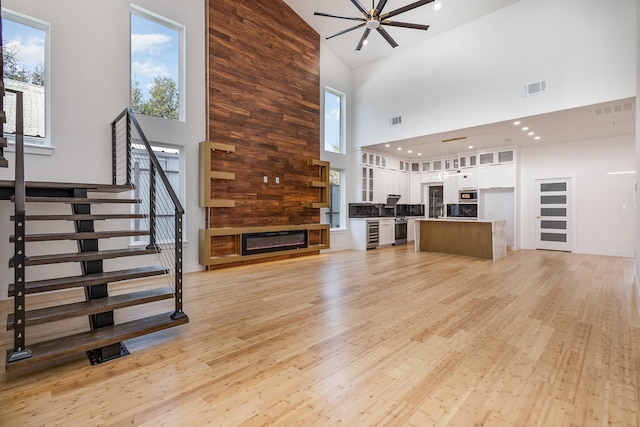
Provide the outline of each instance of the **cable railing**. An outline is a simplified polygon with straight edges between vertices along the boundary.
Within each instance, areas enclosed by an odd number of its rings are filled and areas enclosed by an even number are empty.
[[[175,310],[172,319],[185,317],[182,306],[182,243],[184,210],[162,166],[154,152],[131,109],[127,108],[112,122],[112,180],[114,185],[130,185],[134,188],[135,198],[142,201],[135,206],[136,212],[146,215],[143,220],[134,220],[134,229],[149,230],[147,248],[156,250],[161,263],[168,270],[167,279],[175,294]]]

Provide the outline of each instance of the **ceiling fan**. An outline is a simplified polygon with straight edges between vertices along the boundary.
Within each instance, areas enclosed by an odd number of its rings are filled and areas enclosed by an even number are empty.
[[[426,25],[398,22],[387,19],[418,7],[425,5],[435,0],[420,0],[390,12],[381,14],[388,0],[379,0],[377,7],[374,7],[374,0],[372,0],[372,9],[367,11],[359,0],[350,0],[365,17],[351,17],[341,16],[318,12],[314,12],[314,15],[357,21],[362,22],[355,26],[326,37],[327,40],[365,26],[365,30],[355,50],[359,51],[365,43],[370,32],[374,29],[394,48],[398,46],[395,41],[382,26],[390,26],[414,29],[426,30],[430,27]]]

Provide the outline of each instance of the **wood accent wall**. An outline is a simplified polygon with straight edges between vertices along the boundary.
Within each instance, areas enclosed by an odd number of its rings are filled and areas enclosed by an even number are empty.
[[[235,173],[235,181],[215,180],[211,186],[211,198],[235,200],[235,208],[209,208],[205,228],[303,224],[316,224],[320,222],[319,209],[307,206],[319,200],[319,189],[306,186],[309,181],[318,180],[318,168],[307,164],[308,160],[320,158],[320,82],[319,78],[320,36],[281,0],[217,0],[208,2],[208,113],[209,117],[208,141],[235,145],[235,153],[212,152],[211,167],[219,171]],[[268,176],[268,183],[264,183],[263,176]],[[281,183],[274,183],[277,176]]]

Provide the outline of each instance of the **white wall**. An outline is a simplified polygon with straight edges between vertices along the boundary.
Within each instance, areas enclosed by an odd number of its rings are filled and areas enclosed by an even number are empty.
[[[52,155],[39,155],[27,154],[25,162],[27,180],[111,183],[110,123],[129,103],[130,71],[129,40],[130,31],[129,16],[131,2],[127,0],[94,1],[78,0],[3,0],[2,7],[50,23],[51,67],[51,141],[54,149]],[[186,223],[188,244],[184,252],[184,267],[186,271],[200,269],[198,262],[198,229],[204,221],[203,211],[198,205],[198,143],[206,138],[205,33],[205,0],[185,0],[178,2],[159,2],[152,0],[136,0],[132,3],[186,26],[186,122],[180,123],[156,118],[138,117],[149,140],[184,146],[186,169]],[[6,202],[0,204],[0,236],[12,234],[9,216],[13,206]],[[0,276],[10,278],[12,273],[6,269],[6,261],[14,249],[3,240],[1,244]],[[14,168],[0,170],[0,179],[14,179]],[[0,283],[0,298],[6,298],[6,280]],[[12,165],[13,155],[9,152],[8,159]]]
[[[354,91],[356,99],[355,145],[363,146],[457,129],[635,96],[635,0],[620,0],[605,2],[598,0],[523,0],[412,47],[397,52],[382,60],[354,70]],[[543,79],[548,81],[548,93],[523,98],[523,85]],[[389,117],[403,115],[403,125],[390,128]]]
[[[521,249],[535,249],[536,194],[535,189],[535,179],[548,178],[571,177],[575,185],[575,219],[574,252],[629,257],[634,257],[635,214],[634,203],[634,176],[629,174],[623,175],[606,175],[611,171],[633,170],[635,166],[635,156],[634,135],[624,136],[522,148],[520,152],[520,235]]]
[[[637,250],[640,246],[640,233],[637,232],[640,230],[640,209],[637,208],[640,206],[640,194],[638,191],[638,173],[636,173],[636,179],[634,188],[635,192],[635,205],[636,209],[635,226],[635,244],[634,248],[635,264],[635,274],[636,294],[638,309],[640,313],[640,280],[638,277],[640,270],[640,258],[637,254]],[[637,130],[640,129],[640,110],[637,106],[637,88],[640,88],[640,56],[636,55],[636,83],[636,125],[635,148],[635,168],[636,172],[640,171],[640,132]],[[640,7],[637,7],[636,12],[636,36],[637,46],[640,46]]]
[[[320,49],[320,73],[321,115],[320,122],[322,131],[324,127],[324,88],[328,87],[345,94],[346,114],[345,155],[324,151],[324,133],[321,131],[321,160],[330,162],[332,168],[343,169],[345,172],[343,176],[346,190],[346,197],[344,201],[344,230],[332,230],[331,235],[331,247],[328,251],[344,250],[352,247],[349,233],[347,229],[349,225],[348,216],[348,202],[356,196],[351,193],[357,184],[358,170],[354,159],[357,159],[352,150],[353,144],[353,133],[351,123],[353,123],[353,107],[354,103],[352,85],[352,72],[334,53],[321,42]],[[325,214],[321,210],[321,215]]]

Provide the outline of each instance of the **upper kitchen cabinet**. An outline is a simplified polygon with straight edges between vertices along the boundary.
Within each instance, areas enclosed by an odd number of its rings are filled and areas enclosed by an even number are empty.
[[[492,165],[484,167],[480,167],[477,169],[478,181],[478,189],[503,188],[511,188],[515,187],[516,179],[516,172],[515,163],[499,165]]]

